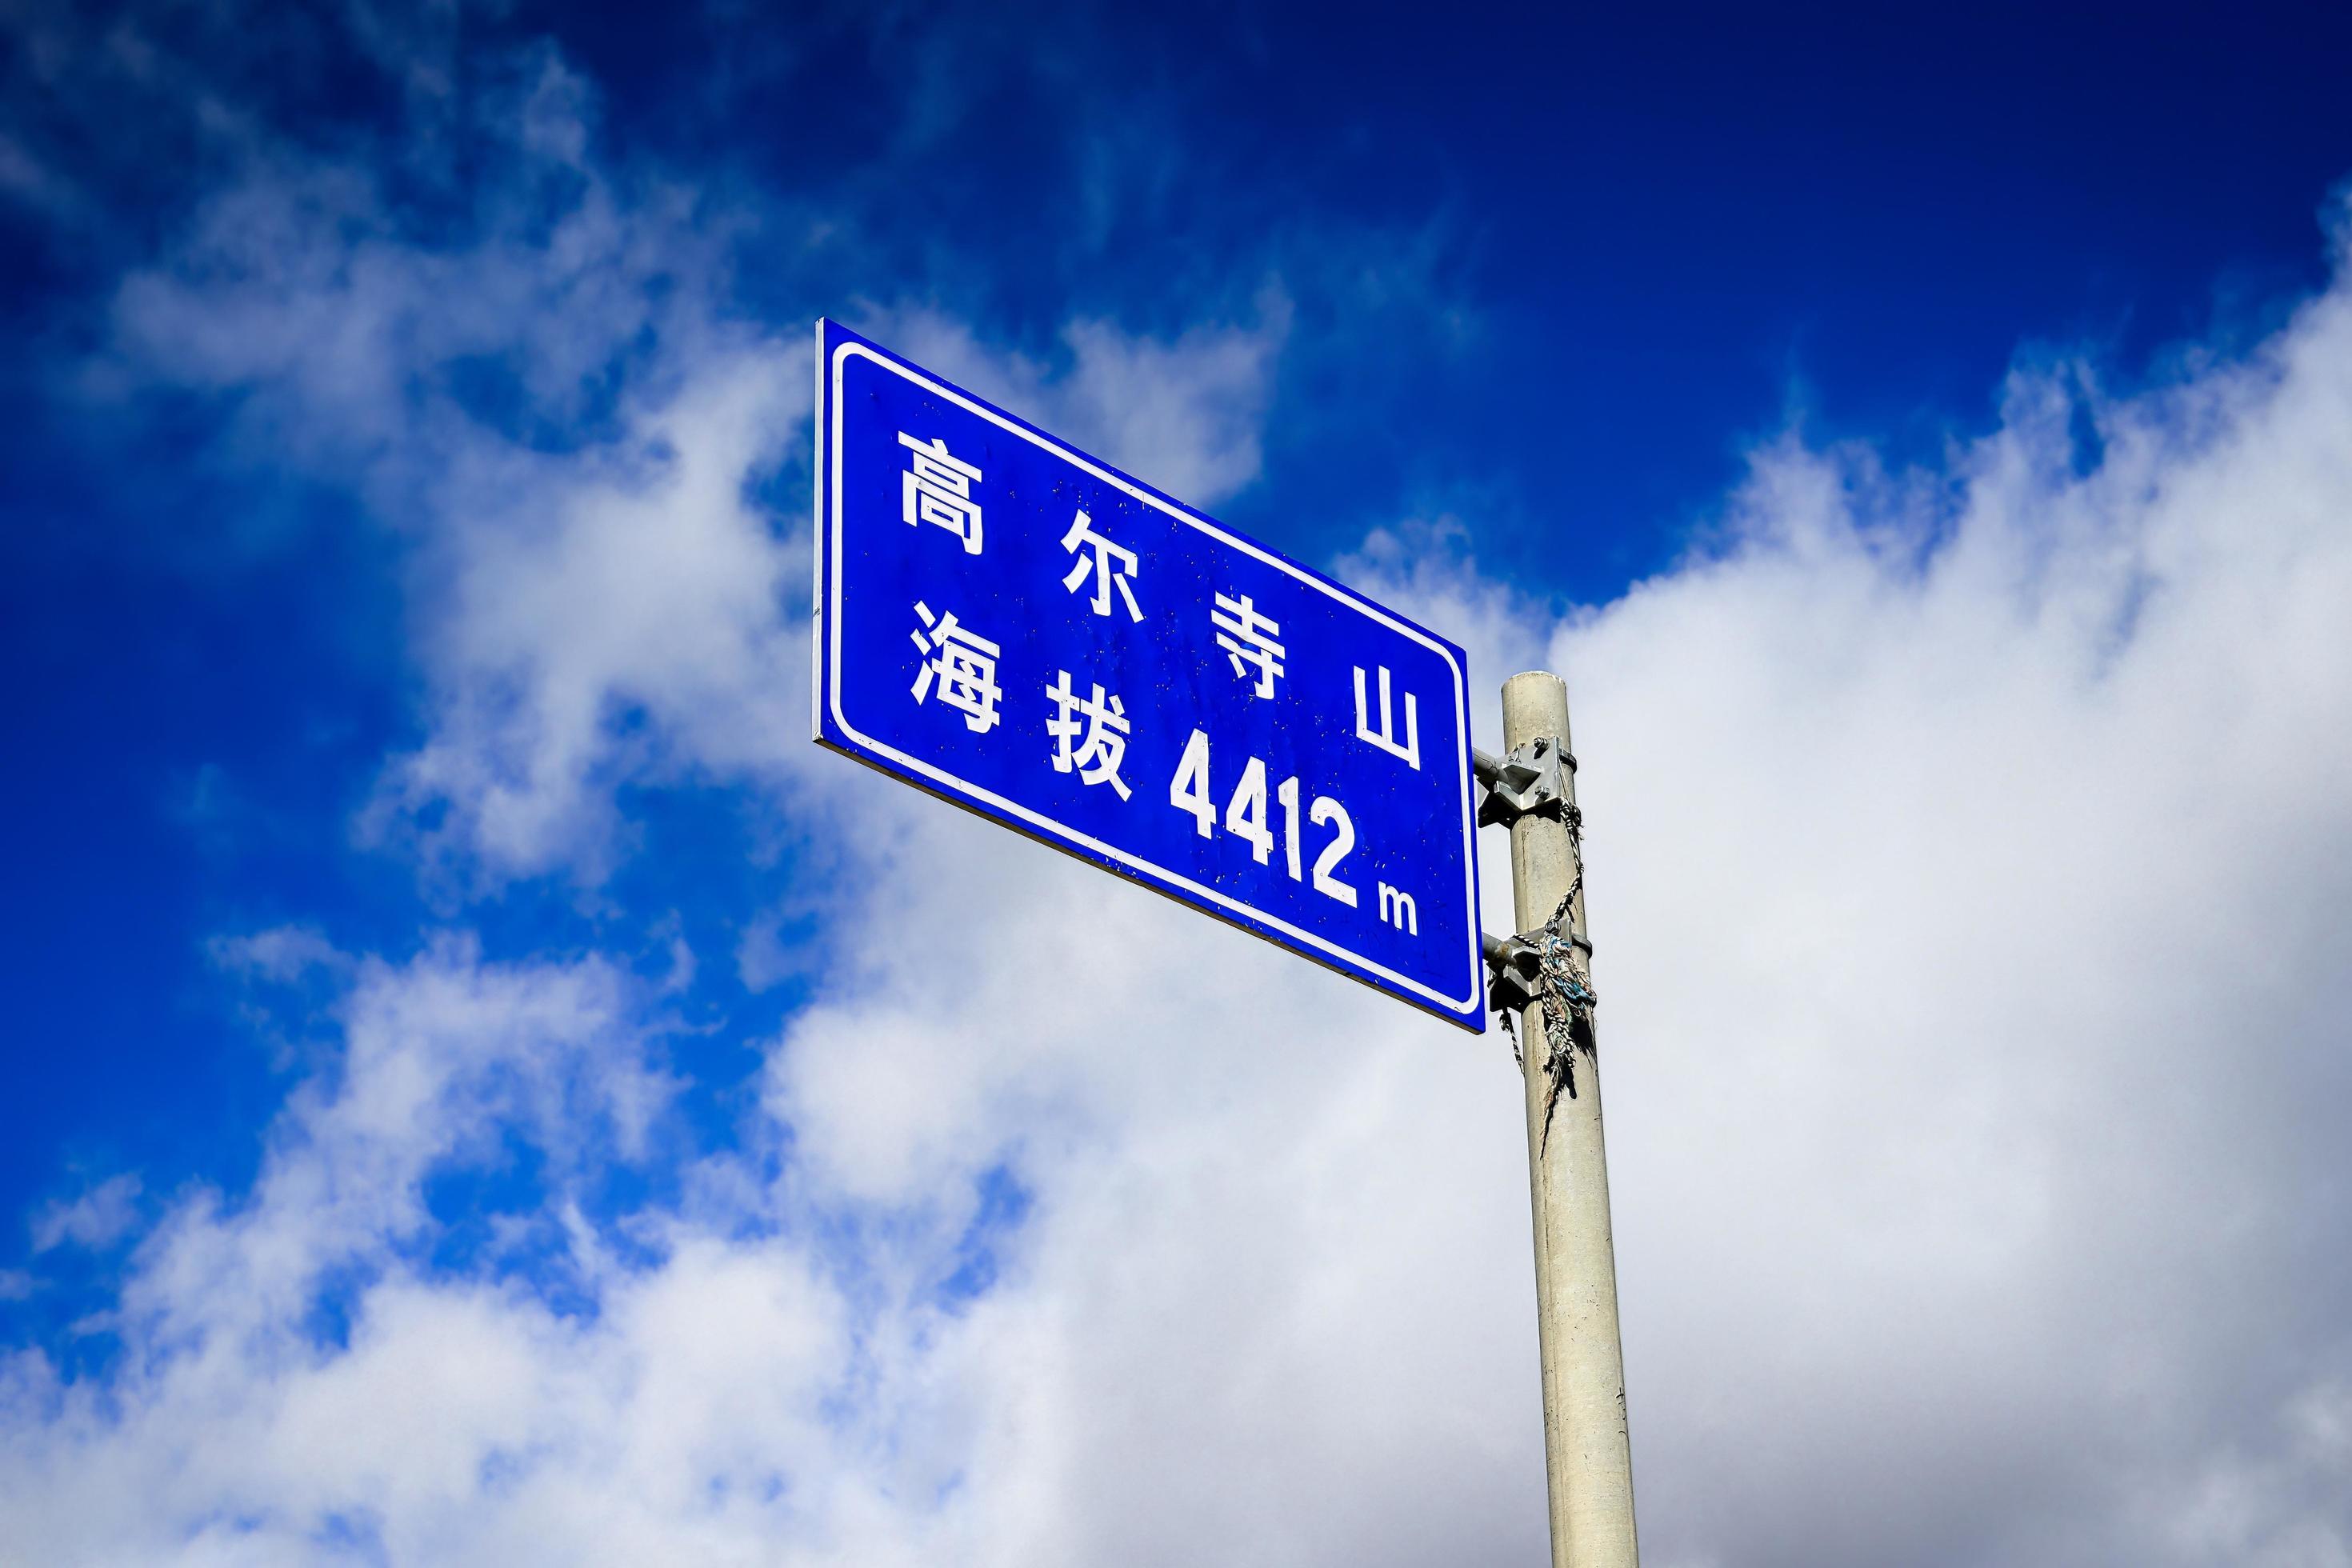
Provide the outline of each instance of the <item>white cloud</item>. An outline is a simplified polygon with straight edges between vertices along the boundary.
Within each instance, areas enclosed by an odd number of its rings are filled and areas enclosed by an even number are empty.
[[[1766,448],[1717,547],[1552,634],[1551,661],[1570,675],[1585,768],[1637,1463],[1653,1552],[1666,1562],[2228,1562],[2256,1550],[2329,1562],[2352,1497],[2311,1447],[2257,1462],[2276,1408],[2311,1409],[2347,1377],[2341,966],[2326,936],[2346,900],[2352,654],[2336,626],[2352,574],[2352,304],[2341,284],[2257,355],[2127,399],[2088,395],[2104,451],[2074,450],[2061,376],[2020,373],[2000,429],[1930,475],[1882,474],[1865,449]],[[869,1202],[910,1202],[1013,1148],[1041,1196],[1015,1268],[940,1346],[973,1437],[969,1539],[1015,1561],[1102,1562],[1171,1539],[1207,1557],[1486,1559],[1536,1551],[1539,1533],[1517,1133],[1492,1058],[1237,942],[940,814],[895,855],[846,951],[886,954],[904,908],[988,908],[971,952],[926,948],[912,999],[847,1002],[806,1015],[774,1062],[772,1100],[824,1184]],[[1354,568],[1487,653],[1528,646],[1525,607],[1464,561],[1431,569],[1426,531],[1372,542]],[[2180,1522],[2181,1496],[2217,1494],[2220,1524]]]
[[[2107,1475],[2226,1441],[2238,1403],[2343,1376],[2346,1272],[2302,1238],[2344,1233],[2341,1145],[2324,1107],[2350,1087],[2340,1049],[2341,970],[2322,937],[2346,896],[2352,807],[2332,782],[2352,760],[2352,655],[2336,610],[2352,584],[2352,299],[2342,282],[2254,357],[2130,399],[2090,398],[2105,454],[2079,479],[2058,378],[2020,374],[2000,431],[1912,483],[1879,475],[1864,451],[1761,453],[1722,558],[1695,562],[1554,639],[1576,700],[1612,1062],[1612,1118],[1637,1439],[1685,1537],[1761,1562],[1906,1556],[1922,1520],[1975,1497],[2006,1504],[1939,1527],[1962,1555],[2053,1562],[2048,1521],[2090,1510]],[[1833,1526],[1807,1477],[1865,1476],[1881,1507]],[[1811,1407],[1801,1447],[1755,1444],[1775,1408]]]
[[[2211,1457],[2195,1475],[2165,1477],[2161,1485],[2145,1487],[2141,1505],[2157,1522],[2163,1546],[2196,1560],[2252,1564],[2262,1568],[2335,1568],[2352,1562],[2352,1519],[2347,1519],[2342,1496],[2352,1469],[2352,1403],[2341,1384],[2313,1386],[2292,1399],[2265,1429],[2257,1428],[2243,1447],[2235,1445]]]
[[[309,926],[289,925],[219,938],[208,944],[213,961],[222,968],[278,984],[290,984],[309,973],[322,969],[331,972],[347,971],[350,961],[323,933]]]
[[[74,1199],[54,1201],[34,1216],[31,1225],[32,1249],[37,1254],[68,1244],[89,1249],[107,1248],[126,1235],[137,1224],[142,1184],[138,1174],[123,1172],[100,1183]]]
[[[1575,692],[1591,847],[1637,1469],[1652,1554],[1662,1562],[2330,1563],[2343,1549],[2344,1323],[2341,970],[2325,933],[2344,896],[2352,652],[2326,631],[2352,574],[2352,305],[2331,294],[2253,361],[2095,408],[2105,453],[2082,474],[2049,380],[2021,374],[2003,428],[1928,477],[1878,474],[1864,449],[1766,448],[1717,548],[1548,635]],[[1505,1055],[929,802],[867,794],[827,993],[774,1046],[743,1156],[708,1163],[679,1211],[639,1218],[649,1263],[572,1224],[565,1272],[595,1310],[566,1316],[522,1287],[386,1267],[357,1297],[347,1351],[290,1338],[305,1305],[302,1261],[428,1231],[418,1176],[507,1120],[560,1140],[546,1079],[604,1085],[636,1048],[628,992],[591,966],[492,973],[460,950],[367,973],[346,1012],[353,1071],[301,1097],[249,1215],[184,1208],[142,1251],[123,1320],[137,1346],[262,1345],[237,1358],[180,1351],[110,1418],[32,1363],[14,1372],[7,1474],[56,1556],[90,1542],[98,1494],[153,1498],[112,1542],[158,1552],[226,1517],[262,1521],[218,1551],[316,1555],[327,1519],[360,1520],[396,1561],[512,1558],[1096,1563],[1181,1547],[1207,1560],[1481,1561],[1539,1553],[1543,1538],[1520,1124]],[[1351,570],[1469,638],[1490,671],[1548,631],[1437,527],[1372,540]],[[961,1309],[940,1303],[986,1173],[1003,1165],[1031,1196],[1025,1219],[991,1236],[995,1283]],[[487,1036],[516,1071],[494,1104],[457,1091]],[[909,938],[908,910],[987,909],[955,944]],[[202,1415],[247,1458],[181,1476]],[[608,1114],[661,1100],[660,1076],[642,1067]],[[458,1012],[464,1029],[384,1027]]]
[[[1293,308],[1278,284],[1269,283],[1254,300],[1255,321],[1196,325],[1169,341],[1128,333],[1114,323],[1096,319],[1073,320],[1062,332],[1067,364],[1056,366],[984,344],[965,323],[929,307],[885,310],[855,324],[929,369],[1028,417],[1192,505],[1214,506],[1258,477],[1261,459],[1259,433],[1271,395],[1274,366],[1289,330]]]
[[[805,333],[772,335],[728,321],[716,247],[730,218],[656,181],[623,179],[580,159],[590,112],[575,80],[551,63],[491,126],[510,165],[480,236],[456,248],[417,237],[360,167],[273,157],[201,206],[165,258],[130,276],[114,301],[112,352],[90,384],[117,395],[153,382],[241,396],[240,439],[278,464],[289,452],[325,472],[357,471],[373,510],[410,539],[419,655],[432,681],[426,741],[390,767],[362,833],[376,843],[412,842],[462,887],[562,869],[594,884],[629,847],[613,793],[628,783],[748,782],[771,791],[805,787],[807,532],[798,504],[775,516],[761,488],[805,457],[812,388]],[[877,330],[981,389],[1042,415],[1176,493],[1213,500],[1255,477],[1261,421],[1289,306],[1269,287],[1251,324],[1197,329],[1164,342],[1092,319],[1071,323],[1063,366],[994,353],[930,310],[882,310]],[[576,192],[549,220],[536,182],[555,172]],[[467,377],[487,363],[511,381],[485,408]]]
[[[396,828],[435,805],[449,813],[426,837],[436,850],[478,857],[495,871],[540,871],[580,857],[593,871],[608,850],[612,787],[625,780],[774,773],[787,740],[804,727],[805,637],[789,631],[785,602],[803,593],[805,545],[784,538],[743,490],[806,422],[808,391],[799,357],[765,347],[699,365],[674,400],[635,420],[620,451],[555,462],[502,451],[451,482],[441,534],[432,545],[425,652],[440,689],[433,738],[395,769],[373,819],[379,829]]]
[[[508,269],[523,342],[595,320],[663,220],[591,177],[565,270],[530,247],[441,261],[363,239],[352,270],[290,268],[219,296],[250,330],[180,344],[161,327],[212,300],[187,277],[124,293],[124,342],[184,374],[269,385],[338,452],[387,429],[437,468],[417,495],[419,657],[434,685],[428,742],[393,770],[383,811],[483,878],[599,864],[621,783],[758,780],[839,858],[801,863],[831,963],[824,994],[772,1043],[740,1154],[697,1166],[681,1201],[600,1228],[581,1215],[593,1173],[653,1148],[674,1087],[658,1061],[659,1003],[601,959],[496,965],[457,940],[351,968],[339,1061],[294,1097],[251,1197],[182,1199],[137,1250],[118,1314],[120,1369],[77,1384],[31,1352],[0,1365],[0,1559],[309,1561],[345,1554],[437,1562],[1480,1562],[1538,1556],[1544,1533],[1521,1126],[1507,1055],[815,752],[802,738],[798,549],[745,495],[797,433],[802,351],[678,309],[587,447],[549,452],[431,405],[420,423],[382,426],[388,321],[435,321],[450,279]],[[1610,605],[1548,625],[1433,523],[1373,537],[1349,572],[1464,639],[1491,677],[1541,647],[1571,681],[1589,833],[1636,1471],[1652,1560],[1668,1563],[2341,1563],[2352,1527],[2343,1389],[2352,1382],[2341,918],[2352,880],[2352,283],[2341,279],[2261,351],[2127,397],[2022,371],[1996,432],[1922,474],[1885,473],[1866,447],[1767,447],[1714,545]],[[880,312],[905,348],[1094,440],[1146,478],[1204,499],[1248,480],[1281,311],[1250,324],[1143,340],[1081,323],[1058,378],[922,311]],[[477,1267],[431,1268],[433,1174],[493,1160],[510,1136],[544,1153],[551,1196]],[[292,226],[268,254],[305,257],[373,202],[326,181],[238,221]],[[524,399],[571,416],[615,340],[592,336]],[[555,89],[532,110],[532,157],[580,159]],[[996,1170],[1029,1194],[1023,1221],[967,1238]],[[941,1300],[975,1244],[993,1252],[994,1284],[966,1304]],[[310,1331],[322,1284],[347,1289],[348,1343]],[[503,324],[459,312],[446,343],[505,342]],[[985,910],[944,942],[924,913]],[[541,1247],[527,1281],[498,1265]]]
[[[565,1321],[542,1301],[476,1278],[438,1281],[428,1260],[438,1228],[426,1205],[426,1180],[439,1171],[499,1165],[516,1141],[535,1150],[548,1170],[548,1213],[528,1218],[529,1233],[573,1228],[557,1257],[592,1286],[611,1263],[568,1216],[586,1173],[640,1158],[670,1092],[621,976],[600,960],[526,967],[485,964],[464,941],[446,940],[399,967],[363,962],[341,1008],[344,1048],[331,1070],[299,1089],[277,1125],[256,1187],[241,1200],[207,1191],[184,1195],[140,1245],[117,1311],[100,1324],[131,1352],[104,1386],[66,1382],[36,1352],[0,1365],[0,1509],[12,1521],[0,1560],[50,1563],[220,1552],[299,1557],[337,1514],[366,1521],[427,1556],[435,1508],[471,1497],[502,1454],[561,1435],[572,1342],[596,1340],[597,1327]],[[348,1348],[322,1345],[314,1312],[339,1281],[354,1287]],[[667,1284],[617,1285],[604,1294],[606,1322],[688,1276],[680,1258]]]

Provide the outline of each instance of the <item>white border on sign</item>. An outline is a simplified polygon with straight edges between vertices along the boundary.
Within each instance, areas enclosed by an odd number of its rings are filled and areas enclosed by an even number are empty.
[[[817,524],[813,530],[812,616],[812,738],[822,744],[824,738],[822,721],[824,708],[825,605],[826,584],[825,562],[827,528],[824,492],[829,468],[825,426],[827,371],[824,345],[826,322],[821,319],[816,325],[816,343],[812,463],[813,507]]]
[[[1465,673],[1444,644],[1253,543],[1172,504],[958,392],[856,342],[845,342],[832,354],[830,398],[820,380],[821,402],[831,409],[831,429],[818,463],[819,504],[829,483],[832,504],[826,510],[831,571],[823,573],[824,625],[831,630],[830,658],[823,658],[828,710],[843,732],[875,753],[1048,834],[1245,917],[1460,1015],[1479,1007],[1481,952],[1475,897],[1475,831],[1471,810]],[[1462,818],[1465,824],[1465,906],[1470,912],[1470,987],[1466,995],[1454,999],[1330,941],[1202,884],[1084,834],[863,733],[847,720],[841,702],[841,583],[843,561],[843,369],[850,357],[860,357],[1046,451],[1160,511],[1294,577],[1304,584],[1432,650],[1445,661],[1454,678]]]

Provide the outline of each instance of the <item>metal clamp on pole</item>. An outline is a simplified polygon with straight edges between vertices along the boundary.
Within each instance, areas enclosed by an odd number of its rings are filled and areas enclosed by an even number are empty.
[[[1490,973],[1488,1002],[1490,1011],[1516,1015],[1535,1002],[1541,994],[1546,939],[1561,943],[1590,956],[1593,945],[1584,936],[1547,926],[1533,936],[1497,937],[1491,933],[1482,933],[1482,952]]]
[[[1507,1020],[1533,1004],[1539,993],[1541,953],[1537,944],[1523,937],[1498,938],[1490,933],[1482,933],[1482,951],[1489,969],[1488,1005],[1491,1010],[1504,1014]]]
[[[1486,793],[1476,816],[1479,826],[1499,825],[1507,828],[1526,816],[1561,817],[1570,808],[1566,773],[1575,771],[1575,757],[1550,736],[1539,736],[1514,748],[1500,761],[1482,751],[1474,751],[1474,773]]]

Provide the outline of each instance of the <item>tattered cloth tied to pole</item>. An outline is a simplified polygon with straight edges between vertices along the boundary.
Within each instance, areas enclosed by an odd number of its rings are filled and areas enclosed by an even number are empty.
[[[1574,1060],[1580,1049],[1589,1060],[1597,1058],[1594,1010],[1597,1000],[1588,968],[1579,950],[1590,952],[1590,942],[1573,932],[1570,913],[1583,882],[1580,861],[1571,887],[1543,927],[1506,945],[1507,957],[1497,970],[1495,1002],[1522,1074],[1526,1064],[1514,1025],[1514,1013],[1531,1003],[1538,1008],[1548,1048],[1541,1067],[1549,1086],[1541,1145],[1546,1147],[1554,1109],[1562,1092],[1575,1099]],[[1580,850],[1580,813],[1567,819],[1571,839]]]

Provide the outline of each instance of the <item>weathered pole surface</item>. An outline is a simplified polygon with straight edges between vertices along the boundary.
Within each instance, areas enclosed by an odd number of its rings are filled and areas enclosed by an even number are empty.
[[[1636,1568],[1638,1558],[1597,1054],[1575,1049],[1570,1063],[1573,1093],[1555,1089],[1541,999],[1524,1009],[1521,1021],[1553,1568]],[[1562,768],[1566,813],[1522,815],[1510,827],[1516,917],[1520,933],[1537,936],[1567,898],[1566,934],[1582,938],[1586,931],[1572,769]],[[1502,688],[1505,743],[1514,749],[1540,737],[1553,738],[1565,758],[1572,755],[1564,682],[1553,673],[1515,675]]]

